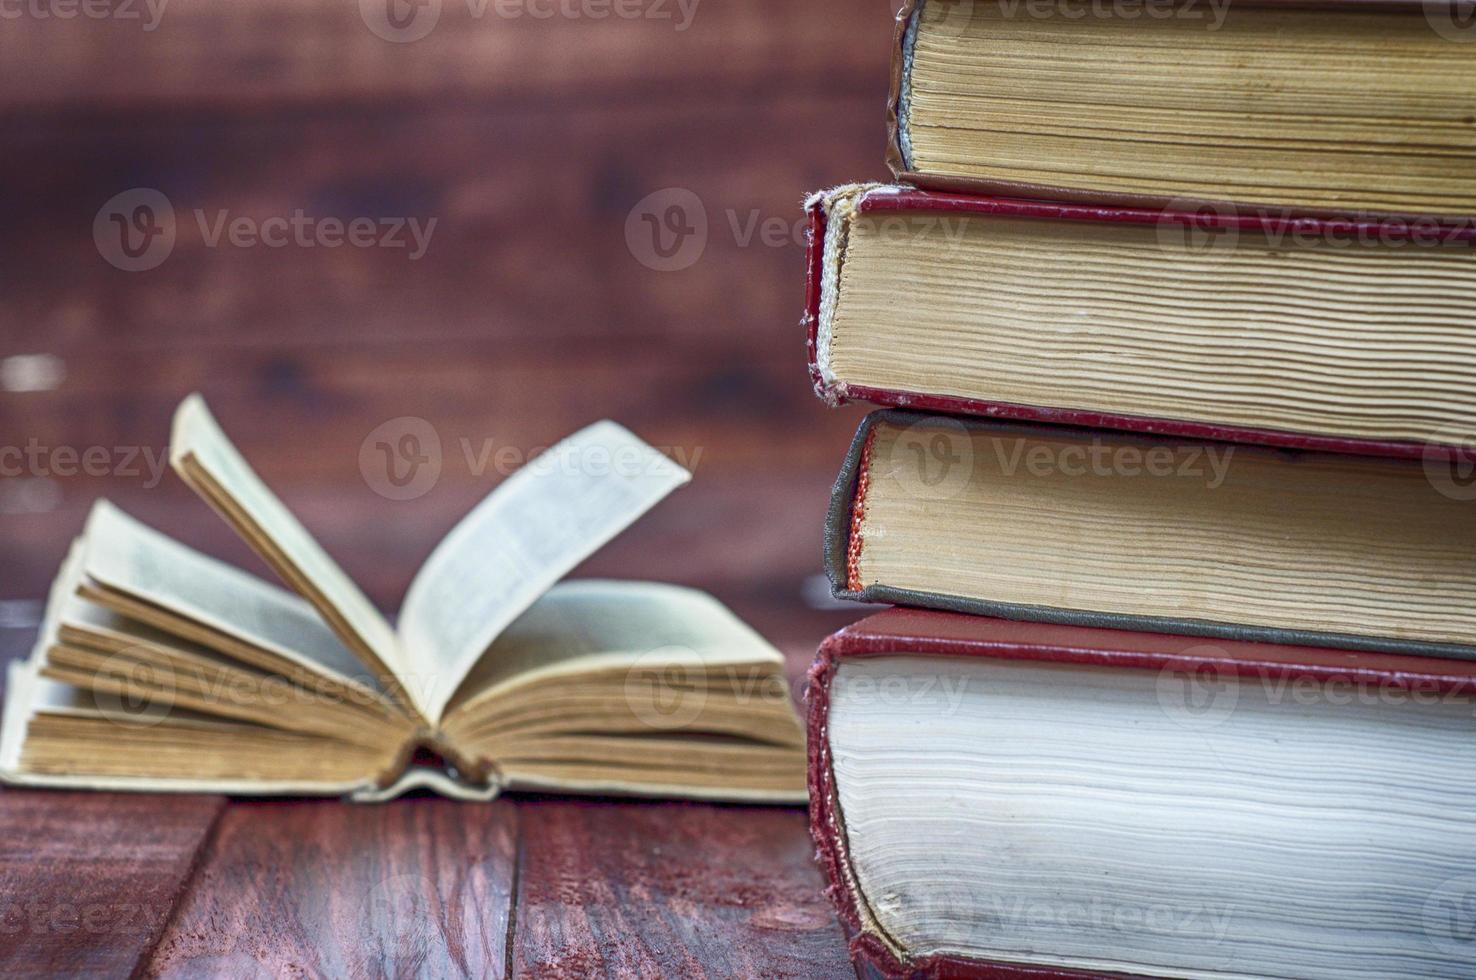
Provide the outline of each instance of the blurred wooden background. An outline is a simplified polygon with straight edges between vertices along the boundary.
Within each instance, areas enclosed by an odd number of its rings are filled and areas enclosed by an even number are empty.
[[[892,9],[886,2],[760,0],[641,0],[638,18],[619,17],[609,2],[434,0],[399,10],[438,15],[427,37],[400,44],[370,30],[379,0],[172,0],[157,14],[141,0],[102,19],[20,16],[0,30],[0,325],[0,447],[38,447],[43,464],[0,475],[0,525],[6,550],[0,596],[12,621],[34,608],[92,500],[101,494],[181,539],[254,570],[266,572],[171,475],[153,488],[147,475],[57,476],[55,448],[164,451],[172,406],[198,388],[251,461],[376,601],[393,610],[416,566],[453,522],[502,478],[467,461],[463,448],[531,450],[606,415],[697,460],[695,481],[589,563],[582,573],[666,579],[709,588],[799,659],[855,612],[817,610],[801,596],[805,579],[820,572],[820,527],[829,486],[860,411],[827,411],[809,391],[800,326],[804,254],[793,233],[805,192],[855,178],[882,179],[883,119]],[[427,251],[413,262],[404,249],[208,245],[193,212],[259,220],[302,210],[308,217],[437,219]],[[372,429],[401,415],[427,419],[440,435],[445,459],[435,488],[408,503],[378,496],[360,472],[359,449]],[[174,249],[158,268],[130,273],[108,263],[93,238],[94,219],[114,194],[141,187],[162,191],[176,212]],[[627,216],[648,195],[670,187],[693,192],[707,215],[707,243],[698,260],[674,272],[649,268],[626,242]]]

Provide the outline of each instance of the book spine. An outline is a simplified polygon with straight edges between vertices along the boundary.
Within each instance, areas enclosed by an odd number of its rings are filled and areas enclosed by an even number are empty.
[[[910,47],[916,21],[926,0],[904,0],[896,16],[891,63],[889,89],[886,112],[887,118],[887,139],[885,162],[893,174],[902,182],[909,182],[910,170],[909,156],[905,151],[906,143],[907,109],[906,98],[910,60]]]
[[[842,399],[828,387],[822,372],[819,361],[819,331],[822,287],[824,278],[827,217],[823,194],[815,194],[806,201],[807,226],[806,233],[806,268],[805,301],[802,326],[805,330],[808,373],[817,396],[832,406],[840,404]]]

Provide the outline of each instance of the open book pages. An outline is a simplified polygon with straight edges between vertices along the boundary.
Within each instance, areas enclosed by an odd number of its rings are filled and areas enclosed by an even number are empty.
[[[558,581],[690,476],[619,425],[603,421],[576,433],[503,483],[446,537],[414,578],[394,629],[234,449],[197,395],[176,416],[173,464],[292,588],[289,592],[192,550],[99,500],[57,577],[32,657],[10,671],[0,751],[0,779],[27,784],[254,793],[348,793],[377,800],[419,786],[466,798],[487,798],[505,787],[754,800],[803,800],[803,742],[777,651],[716,601],[693,590],[649,583]]]
[[[780,791],[803,800],[803,735],[794,718],[781,655],[713,598],[697,591],[657,584],[589,580],[556,585],[496,639],[442,723],[446,739],[475,757],[495,760],[502,778],[517,786],[630,793],[643,786],[678,795],[718,793],[732,798],[762,798]]]
[[[171,464],[291,586],[313,605],[348,648],[378,673],[385,685],[423,720],[434,721],[492,639],[538,596],[689,478],[691,474],[614,422],[598,422],[569,437],[505,481],[445,537],[413,579],[401,611],[398,634],[250,467],[222,432],[198,394],[186,399],[175,416]]]

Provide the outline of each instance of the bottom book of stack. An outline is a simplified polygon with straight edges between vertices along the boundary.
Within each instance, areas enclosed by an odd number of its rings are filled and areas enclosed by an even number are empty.
[[[831,892],[865,972],[897,975],[1271,977],[1331,978],[1470,977],[1476,967],[1476,663],[1450,659],[1222,640],[893,609],[842,630],[824,642],[811,676],[809,722],[811,823]]]

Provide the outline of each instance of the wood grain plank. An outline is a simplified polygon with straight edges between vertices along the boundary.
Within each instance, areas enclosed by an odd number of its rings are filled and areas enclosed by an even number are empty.
[[[440,473],[433,489],[467,482],[487,488],[541,448],[600,418],[614,418],[703,476],[783,472],[799,467],[829,469],[836,467],[862,412],[828,412],[810,390],[801,353],[783,349],[727,359],[720,354],[676,356],[623,345],[560,360],[553,350],[506,350],[491,343],[399,350],[299,351],[222,358],[183,353],[84,356],[77,368],[86,372],[55,391],[0,394],[0,416],[8,420],[0,442],[0,476],[44,476],[66,484],[98,483],[123,491],[160,486],[157,464],[165,450],[173,411],[188,392],[202,391],[236,444],[268,479],[278,483],[364,483],[364,467],[383,460],[372,452],[360,460],[365,441],[383,436],[382,425],[406,417],[424,420],[439,444]],[[81,456],[101,450],[97,466],[82,467]]]
[[[227,802],[219,796],[176,796],[19,790],[0,788],[0,974],[7,977],[126,976],[134,972],[158,941],[206,843],[208,835]],[[7,602],[0,610],[0,704],[3,700],[6,664],[30,653],[41,610],[39,602]]]
[[[215,839],[147,969],[147,975],[167,977],[260,976],[480,977],[500,975],[504,968],[518,819],[512,803],[466,804],[434,798],[412,798],[380,806],[356,806],[334,801],[235,802],[223,815]]]
[[[803,812],[793,809],[667,804],[620,804],[557,800],[522,800],[518,805],[523,830],[513,957],[514,975],[534,977],[648,976],[731,977],[843,976],[851,973],[840,928],[822,891]]]
[[[218,111],[333,102],[482,97],[490,91],[583,99],[695,97],[697,85],[709,94],[732,89],[801,87],[837,90],[885,77],[892,3],[821,0],[799,4],[778,0],[624,0],[435,0],[403,8],[420,17],[402,37],[428,26],[429,34],[411,43],[390,42],[370,29],[371,21],[383,29],[386,1],[280,0],[112,0],[109,17],[39,17],[30,12],[53,5],[31,4],[0,33],[0,64],[7,65],[7,84],[0,92],[0,111],[23,112],[140,109],[193,105]]]
[[[157,942],[184,887],[215,819],[226,803],[222,798],[8,790],[0,791],[0,975],[12,977],[129,976]]]
[[[0,207],[7,216],[0,252],[8,288],[0,292],[1,354],[47,352],[67,356],[200,350],[446,344],[487,344],[557,353],[556,344],[636,345],[657,358],[678,347],[726,360],[757,351],[787,350],[798,364],[804,270],[800,200],[806,192],[846,179],[882,176],[876,92],[766,102],[642,103],[605,110],[547,105],[517,113],[493,104],[236,119],[112,119],[79,126],[63,120],[0,123]],[[173,210],[174,245],[156,268],[126,272],[105,262],[94,239],[94,220],[113,196],[140,186],[161,192]],[[310,219],[416,219],[429,236],[421,256],[408,230],[376,224],[387,246],[321,245],[313,233],[289,233],[279,248],[220,232],[221,222],[291,220],[298,212]],[[696,242],[677,269],[652,268],[648,231],[637,217],[627,238],[627,220],[650,194],[680,188]]]

